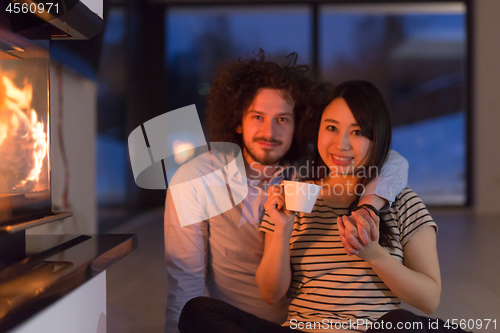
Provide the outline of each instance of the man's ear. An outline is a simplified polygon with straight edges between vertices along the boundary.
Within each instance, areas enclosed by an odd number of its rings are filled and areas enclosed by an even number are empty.
[[[242,134],[242,128],[240,124],[236,129],[236,131],[238,134]]]

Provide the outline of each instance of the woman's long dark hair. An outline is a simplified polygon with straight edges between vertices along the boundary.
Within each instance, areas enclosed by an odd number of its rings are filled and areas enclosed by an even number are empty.
[[[321,158],[317,149],[318,136],[323,110],[334,100],[338,98],[344,99],[361,129],[362,135],[372,141],[373,143],[364,161],[365,173],[360,173],[363,177],[358,177],[358,184],[365,185],[378,176],[387,158],[390,151],[392,136],[392,131],[390,117],[386,102],[378,89],[370,82],[358,80],[351,80],[343,83],[333,88],[326,95],[321,106],[321,111],[310,117],[313,133],[316,133],[316,148],[313,154],[313,158],[317,167],[326,166]],[[381,219],[380,222],[380,237],[379,242],[381,245],[392,249],[393,247],[391,240],[394,239],[394,234],[391,228]],[[359,202],[360,196],[357,192],[357,196],[350,208],[354,208]],[[323,178],[327,176],[320,173],[319,178]],[[376,173],[368,172],[375,169]]]

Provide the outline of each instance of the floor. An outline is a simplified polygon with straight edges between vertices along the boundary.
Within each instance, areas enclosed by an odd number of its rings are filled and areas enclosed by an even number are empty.
[[[483,329],[470,329],[475,332],[500,332],[500,257],[500,217],[478,217],[465,210],[457,210],[429,209],[434,219],[438,224],[438,249],[440,260],[442,280],[442,294],[440,307],[431,317],[446,319],[472,319],[479,325],[478,319],[482,319]],[[122,333],[135,332],[146,333],[163,332],[164,312],[166,301],[166,274],[164,266],[163,229],[163,211],[151,211],[133,219],[126,224],[112,230],[112,233],[134,233],[138,235],[138,249],[110,268],[107,275],[108,333]],[[491,319],[488,329],[484,329],[486,323],[485,319]],[[495,330],[493,320],[498,322]],[[417,313],[424,315],[419,310],[413,309]]]

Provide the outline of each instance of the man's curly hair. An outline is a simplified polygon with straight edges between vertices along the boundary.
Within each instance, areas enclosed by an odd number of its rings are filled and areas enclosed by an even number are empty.
[[[285,91],[283,97],[290,102],[294,101],[294,119],[295,125],[292,143],[289,150],[284,156],[284,160],[297,161],[306,155],[309,140],[304,134],[304,121],[309,111],[309,99],[313,85],[313,80],[306,75],[309,70],[308,66],[297,65],[298,53],[292,53],[287,56],[288,63],[282,66],[273,61],[266,61],[264,52],[261,48],[254,58],[234,61],[224,63],[217,71],[212,85],[208,95],[207,120],[206,124],[208,129],[210,140],[215,142],[219,141],[237,143],[242,150],[244,146],[242,135],[236,132],[236,128],[241,125],[244,114],[251,104],[259,89],[265,88]]]

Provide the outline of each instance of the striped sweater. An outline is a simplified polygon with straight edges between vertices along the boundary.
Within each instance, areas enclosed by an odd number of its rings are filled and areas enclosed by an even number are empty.
[[[319,196],[311,213],[297,213],[290,243],[290,254],[292,273],[292,279],[289,291],[290,300],[288,320],[284,325],[293,327],[296,322],[308,323],[311,329],[301,328],[304,332],[331,332],[333,327],[338,327],[344,322],[369,321],[373,322],[390,310],[401,308],[401,302],[364,260],[356,256],[348,256],[341,243],[335,218],[349,213],[347,208],[337,208],[330,202]],[[424,226],[433,226],[437,232],[437,227],[418,195],[407,186],[398,196],[388,212],[380,216],[394,230],[395,238],[393,251],[387,249],[396,260],[403,263],[403,249],[413,235]],[[264,232],[274,232],[274,225],[267,214],[265,214],[260,230]],[[312,329],[314,323],[326,323],[330,326],[326,329],[318,324]],[[366,326],[356,326],[357,331],[366,331]],[[346,331],[352,331],[352,326]]]

